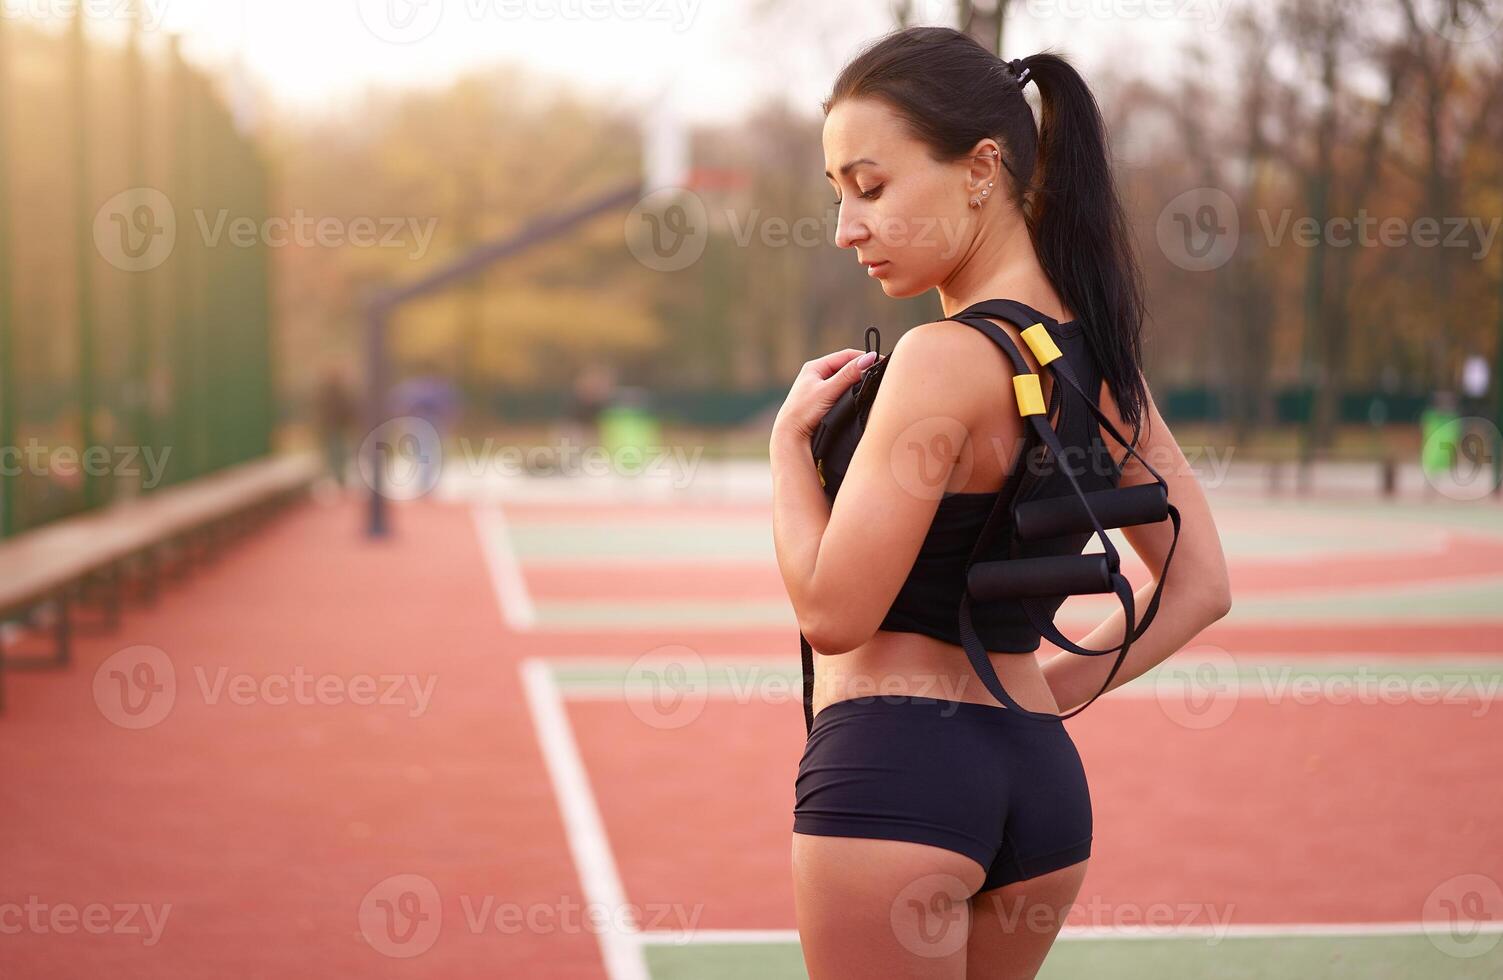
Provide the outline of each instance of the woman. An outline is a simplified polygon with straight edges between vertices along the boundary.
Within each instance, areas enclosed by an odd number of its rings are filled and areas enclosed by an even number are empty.
[[[1037,633],[995,630],[985,649],[1006,691],[1029,715],[1002,706],[979,682],[954,637],[954,609],[894,604],[921,578],[959,599],[964,564],[930,549],[940,535],[977,534],[1024,441],[1009,361],[979,329],[947,319],[910,328],[894,346],[862,437],[833,507],[826,497],[808,445],[816,424],[872,359],[851,348],[805,363],[778,415],[771,438],[775,552],[800,628],[817,653],[814,725],[798,773],[792,853],[798,926],[810,977],[1033,977],[1081,888],[1090,848],[1091,812],[1084,771],[1058,713],[1082,703],[1101,687],[1113,659],[1061,653],[1040,664]],[[1093,373],[1080,372],[1105,414],[1166,479],[1183,529],[1151,628],[1132,644],[1112,688],[1158,664],[1231,608],[1225,559],[1202,490],[1147,391],[1140,369],[1141,280],[1112,178],[1099,108],[1069,63],[1048,53],[1004,63],[963,32],[914,27],[879,39],[844,68],[825,103],[824,152],[839,211],[837,238],[894,299],[936,290],[946,318],[982,300],[1015,299],[1063,325]],[[1149,570],[1162,569],[1173,531],[1166,522],[1122,529]],[[1151,480],[1141,462],[1112,445],[1110,478],[1124,486]],[[1097,649],[1122,643],[1125,620],[1120,610],[1078,642]],[[1081,413],[1070,439],[1101,445],[1101,427]],[[1040,366],[1012,323],[996,319],[1036,371]],[[1043,112],[1037,127],[1022,89],[1035,83]],[[1135,593],[1142,611],[1155,581]]]

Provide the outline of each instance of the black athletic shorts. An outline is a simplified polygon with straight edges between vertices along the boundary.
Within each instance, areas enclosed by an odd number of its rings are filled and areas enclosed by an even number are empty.
[[[795,784],[794,832],[813,835],[890,839],[930,844],[968,855],[987,870],[981,892],[1074,864],[1090,856],[1092,813],[1084,766],[1061,720],[1026,716],[1000,706],[906,695],[873,695],[835,702],[818,711],[804,749]]]

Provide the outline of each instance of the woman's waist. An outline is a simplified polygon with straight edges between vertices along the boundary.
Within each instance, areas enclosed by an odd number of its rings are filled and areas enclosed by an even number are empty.
[[[904,694],[994,705],[998,703],[974,671],[963,647],[925,634],[880,629],[863,644],[841,655],[816,657],[816,707],[853,697]],[[1058,711],[1037,658],[1032,651],[988,651],[988,657],[1006,691],[1026,709],[1043,711]]]

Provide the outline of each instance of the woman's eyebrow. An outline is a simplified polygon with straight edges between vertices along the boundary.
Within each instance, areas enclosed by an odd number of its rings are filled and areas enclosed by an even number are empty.
[[[878,165],[876,161],[865,157],[848,162],[839,168],[839,172],[843,176],[847,175],[852,169],[861,164]],[[834,179],[828,169],[824,174],[827,178]]]

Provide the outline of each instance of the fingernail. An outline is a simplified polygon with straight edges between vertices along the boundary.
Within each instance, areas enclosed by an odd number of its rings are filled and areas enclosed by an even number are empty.
[[[868,351],[860,356],[856,359],[858,367],[864,368],[874,363],[877,357],[877,352],[873,351]]]

